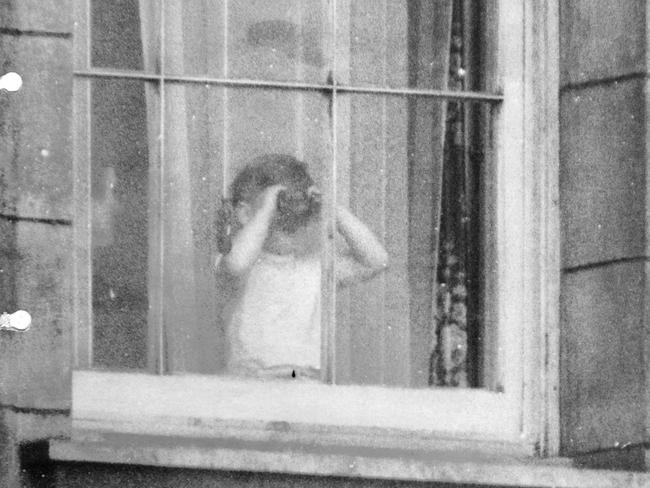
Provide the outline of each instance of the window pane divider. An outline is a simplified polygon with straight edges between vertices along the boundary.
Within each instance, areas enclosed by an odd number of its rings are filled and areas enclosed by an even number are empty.
[[[147,365],[152,368],[160,375],[165,374],[168,368],[168,362],[165,337],[166,332],[165,325],[164,302],[163,293],[165,281],[164,269],[165,265],[165,246],[163,221],[165,201],[165,193],[164,189],[166,160],[166,91],[164,83],[160,83],[160,90],[159,134],[158,143],[159,158],[157,162],[159,166],[158,177],[158,214],[156,222],[158,233],[158,241],[157,256],[159,264],[158,272],[156,277],[158,282],[154,292],[154,305],[157,309],[154,323],[150,324],[155,340],[155,349],[154,353],[155,363]],[[166,22],[164,2],[160,9],[160,19],[159,32],[160,38],[159,53],[161,70],[165,72]]]
[[[176,83],[190,83],[221,86],[235,88],[264,88],[290,90],[321,91],[330,94],[335,90],[339,93],[369,94],[403,96],[415,96],[435,98],[446,100],[467,101],[495,103],[501,103],[504,99],[502,94],[485,92],[444,90],[409,88],[397,88],[373,86],[355,86],[351,85],[307,83],[242,79],[221,78],[186,76],[172,76],[148,73],[128,72],[116,70],[81,70],[73,72],[75,76],[89,78],[109,78],[138,79],[149,81]]]
[[[321,309],[321,360],[322,380],[327,384],[333,384],[337,383],[336,366],[336,334],[337,330],[336,313],[337,309],[336,296],[337,291],[336,280],[336,264],[335,237],[337,231],[336,222],[338,155],[338,142],[337,138],[338,124],[337,104],[338,100],[338,86],[330,70],[330,82],[323,88],[323,92],[330,95],[330,119],[331,155],[332,163],[325,177],[324,186],[325,195],[331,199],[324,207],[324,232],[323,263],[324,279],[322,284],[323,290],[324,305]],[[331,22],[333,39],[336,39],[336,19],[337,5],[336,0],[332,0],[330,7]],[[333,49],[333,57],[332,64],[335,70],[337,64],[336,49]]]

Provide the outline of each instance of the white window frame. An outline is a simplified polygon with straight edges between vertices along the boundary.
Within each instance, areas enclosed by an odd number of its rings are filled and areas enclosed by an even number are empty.
[[[88,320],[88,274],[81,264],[89,262],[89,249],[80,237],[88,234],[89,209],[84,199],[89,195],[89,150],[87,138],[75,138],[75,321],[74,325],[75,365],[72,388],[73,435],[87,436],[88,432],[113,432],[210,437],[234,436],[253,440],[266,438],[366,445],[432,447],[463,445],[526,455],[556,455],[559,449],[558,390],[559,255],[557,107],[558,67],[558,0],[498,0],[498,70],[501,74],[498,88],[504,100],[499,107],[495,132],[494,186],[496,193],[492,234],[495,240],[494,273],[497,292],[494,298],[499,335],[499,391],[472,389],[414,389],[236,380],[228,377],[189,375],[164,376],[127,372],[106,372],[83,370],[91,338]],[[76,127],[87,127],[88,79],[77,69],[75,85],[75,113]],[[76,37],[77,66],[89,66],[83,34]],[[74,29],[85,29],[84,21],[77,21]]]

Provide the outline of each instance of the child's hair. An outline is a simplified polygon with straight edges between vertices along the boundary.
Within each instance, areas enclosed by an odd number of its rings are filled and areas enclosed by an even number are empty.
[[[241,202],[250,201],[266,188],[272,186],[282,184],[295,191],[307,191],[314,183],[304,163],[292,156],[284,154],[267,154],[255,158],[239,172],[230,187],[230,195],[233,206],[237,206]]]
[[[284,154],[268,154],[257,157],[240,171],[230,187],[231,205],[235,207],[242,202],[250,202],[261,192],[268,187],[281,184],[287,188],[278,195],[278,214],[275,220],[275,224],[279,229],[292,234],[299,228],[304,226],[320,213],[320,195],[314,194],[308,191],[314,184],[305,164],[292,156]]]

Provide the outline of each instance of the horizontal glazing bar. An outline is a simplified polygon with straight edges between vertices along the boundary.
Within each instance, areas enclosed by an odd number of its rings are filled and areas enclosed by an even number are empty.
[[[396,88],[347,86],[343,85],[337,85],[335,89],[340,93],[372,94],[406,96],[422,96],[434,98],[474,101],[492,102],[495,103],[503,101],[503,95],[478,92],[465,91],[461,92],[448,90],[432,90],[404,88],[400,89]]]
[[[73,76],[88,78],[116,78],[152,81],[159,81],[164,78],[160,75],[149,73],[128,71],[112,70],[95,70],[91,71],[85,70],[77,70],[73,71]]]
[[[140,79],[146,81],[201,84],[230,87],[261,88],[334,92],[334,90],[340,93],[372,94],[402,96],[419,96],[451,100],[476,101],[498,103],[503,101],[503,95],[482,92],[399,88],[360,86],[351,86],[335,84],[317,84],[258,80],[179,76],[165,76],[153,74],[107,70],[75,71],[74,75],[78,77]]]

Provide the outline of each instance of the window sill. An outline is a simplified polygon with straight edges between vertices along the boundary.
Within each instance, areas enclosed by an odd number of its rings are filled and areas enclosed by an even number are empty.
[[[89,371],[73,371],[72,427],[75,439],[95,433],[158,435],[186,438],[225,438],[249,441],[269,441],[298,442],[304,445],[354,445],[375,448],[424,449],[443,450],[474,450],[503,455],[532,456],[535,451],[535,438],[519,433],[517,420],[520,416],[513,406],[513,399],[497,393],[464,389],[412,389],[363,386],[336,386],[321,384],[247,380],[205,375],[158,375]]]
[[[557,458],[544,460],[490,455],[478,452],[459,451],[415,451],[391,449],[347,447],[331,447],[279,442],[248,442],[229,439],[205,439],[133,434],[103,434],[95,438],[70,440],[51,440],[50,455],[53,460],[61,462],[84,462],[178,468],[285,473],[289,474],[435,482],[487,484],[505,486],[566,487],[607,487],[616,486],[639,487],[650,486],[650,474],[633,472],[580,469],[573,466],[568,458]]]

